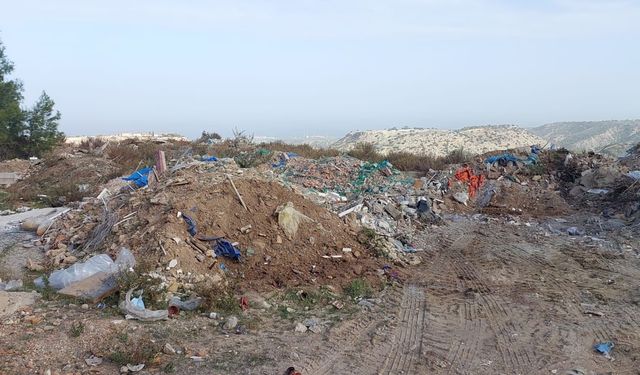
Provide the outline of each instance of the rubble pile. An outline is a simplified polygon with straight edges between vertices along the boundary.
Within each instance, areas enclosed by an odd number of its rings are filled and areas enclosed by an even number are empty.
[[[298,157],[290,158],[286,164],[279,173],[281,178],[286,182],[299,185],[304,188],[322,192],[332,192],[342,195],[357,195],[361,193],[376,193],[383,192],[400,179],[400,174],[389,162],[373,163],[365,162],[349,156],[340,156],[315,160]]]
[[[148,188],[111,194],[108,199],[86,199],[79,208],[68,212],[53,224],[45,236],[47,258],[55,268],[62,268],[97,253],[106,253],[114,259],[122,248],[130,249],[141,269],[161,281],[171,293],[193,291],[198,283],[211,282],[253,289],[258,291],[306,285],[325,285],[342,286],[355,277],[377,279],[378,262],[356,239],[358,228],[347,225],[335,215],[275,181],[262,178],[252,171],[238,170],[233,160],[206,162],[190,160],[179,163],[157,182],[150,181]]]

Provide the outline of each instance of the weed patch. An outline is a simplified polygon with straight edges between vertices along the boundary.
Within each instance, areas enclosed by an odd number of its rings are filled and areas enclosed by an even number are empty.
[[[344,288],[344,293],[348,296],[353,299],[368,298],[373,295],[373,291],[369,284],[368,284],[366,280],[362,279],[355,279]]]

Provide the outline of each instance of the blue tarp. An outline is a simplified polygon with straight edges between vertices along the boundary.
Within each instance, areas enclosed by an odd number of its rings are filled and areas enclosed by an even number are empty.
[[[488,164],[493,164],[497,162],[502,163],[500,164],[505,164],[508,162],[516,162],[520,160],[515,156],[514,155],[509,153],[504,153],[506,154],[503,154],[491,156],[485,159],[485,163]]]
[[[123,180],[128,181],[133,181],[136,185],[138,187],[143,187],[147,185],[148,183],[148,176],[152,169],[151,167],[146,167],[136,171],[127,177],[123,177]]]
[[[300,156],[296,153],[292,152],[287,152],[286,155],[286,157],[281,157],[281,158],[277,163],[273,163],[272,166],[274,168],[281,168],[285,166],[288,160],[289,159],[297,157],[299,157]]]
[[[202,161],[206,161],[209,162],[214,161],[218,161],[218,158],[214,156],[206,156],[206,155],[202,157]]]

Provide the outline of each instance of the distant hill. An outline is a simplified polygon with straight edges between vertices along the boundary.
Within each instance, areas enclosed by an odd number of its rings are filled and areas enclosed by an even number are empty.
[[[565,122],[553,123],[529,129],[529,131],[541,137],[558,146],[577,151],[593,151],[610,154],[616,156],[623,156],[628,148],[640,142],[640,120],[617,120],[615,121],[579,122]]]
[[[543,139],[522,128],[511,125],[485,126],[469,127],[457,130],[452,130],[417,128],[390,129],[386,130],[375,130],[352,132],[334,143],[332,147],[347,151],[353,148],[355,144],[362,142],[374,144],[378,152],[385,154],[391,151],[405,151],[420,154],[432,154],[436,156],[442,156],[452,151],[462,148],[470,153],[479,154],[495,150],[516,148],[546,143]]]

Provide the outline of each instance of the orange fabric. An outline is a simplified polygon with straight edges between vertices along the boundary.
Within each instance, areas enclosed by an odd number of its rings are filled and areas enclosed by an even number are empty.
[[[473,176],[473,173],[469,167],[465,167],[467,168],[462,168],[458,170],[455,174],[455,178],[459,181],[464,182],[470,181]]]
[[[484,183],[485,179],[484,175],[475,175],[473,171],[469,167],[465,167],[460,169],[456,171],[455,176],[456,179],[461,182],[467,182],[469,186],[468,187],[468,193],[471,198],[475,196],[477,191],[481,186]]]

